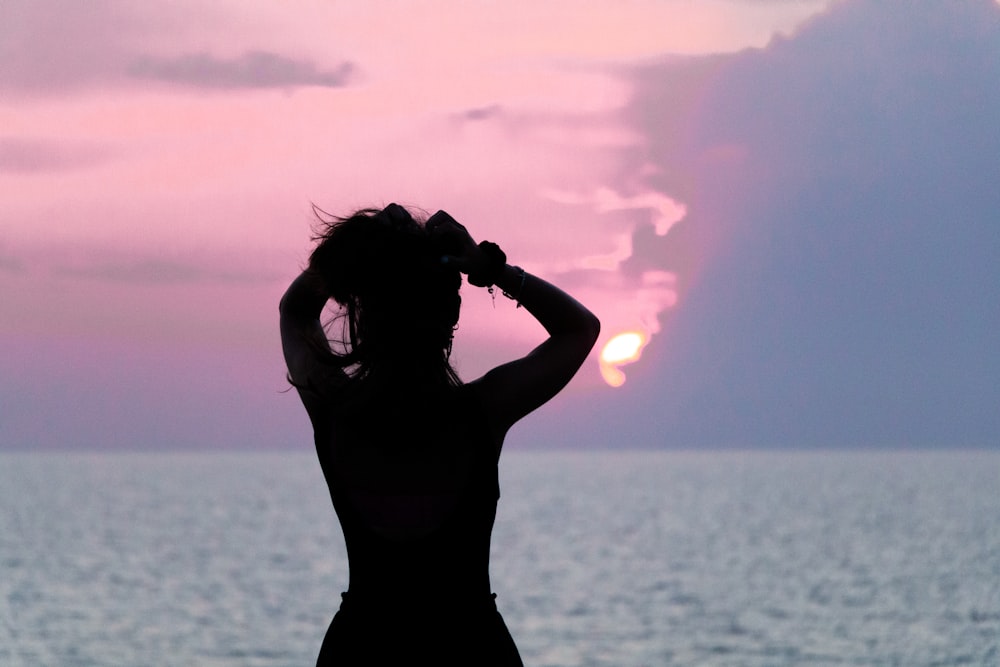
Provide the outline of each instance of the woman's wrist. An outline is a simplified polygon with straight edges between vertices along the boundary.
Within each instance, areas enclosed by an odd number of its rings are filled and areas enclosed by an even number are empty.
[[[519,266],[506,264],[500,277],[495,284],[501,291],[503,295],[509,299],[520,302],[525,286],[527,279],[527,274],[524,269]]]

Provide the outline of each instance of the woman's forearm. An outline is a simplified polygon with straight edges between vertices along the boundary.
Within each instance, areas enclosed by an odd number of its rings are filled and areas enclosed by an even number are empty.
[[[512,297],[532,315],[536,318],[551,336],[572,335],[582,335],[596,340],[600,330],[600,322],[594,314],[570,295],[554,285],[517,267],[508,264],[504,268],[495,286]]]

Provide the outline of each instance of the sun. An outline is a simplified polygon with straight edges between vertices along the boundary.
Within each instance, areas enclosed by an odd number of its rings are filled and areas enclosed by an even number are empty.
[[[619,367],[636,361],[640,358],[642,349],[648,341],[646,334],[638,331],[628,331],[617,334],[604,345],[599,356],[600,369],[603,378],[611,387],[619,387],[623,385],[626,379],[624,374]]]

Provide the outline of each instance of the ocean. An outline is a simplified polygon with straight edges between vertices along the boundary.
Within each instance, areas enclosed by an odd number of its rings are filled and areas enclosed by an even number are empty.
[[[860,665],[885,666],[1000,665],[1000,452],[976,452],[531,452],[505,451],[501,463],[502,496],[494,535],[491,575],[500,608],[528,666],[553,667]],[[0,454],[0,665],[7,667],[72,666],[311,666],[347,581],[346,552],[318,465],[310,454],[306,453]]]

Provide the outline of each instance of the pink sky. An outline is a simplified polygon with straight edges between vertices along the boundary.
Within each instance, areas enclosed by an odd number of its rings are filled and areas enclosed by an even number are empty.
[[[308,433],[294,399],[275,394],[284,387],[276,324],[277,299],[309,252],[310,201],[336,213],[392,201],[455,214],[476,236],[501,242],[512,261],[553,280],[572,275],[567,288],[596,311],[604,324],[602,343],[622,331],[658,332],[657,315],[680,300],[675,276],[659,270],[630,279],[621,272],[636,225],[653,222],[661,235],[687,212],[677,193],[660,191],[648,184],[658,165],[633,166],[647,139],[621,115],[632,91],[620,67],[667,54],[709,54],[759,46],[824,8],[826,2],[768,3],[732,0],[617,2],[302,2],[292,12],[282,3],[93,3],[72,5],[14,0],[0,9],[0,200],[0,333],[11,390],[31,396],[12,436],[24,447],[32,438],[73,439],[78,422],[102,421],[137,439],[150,420],[211,422],[211,401],[247,400],[254,410],[273,410],[274,433],[293,423]],[[455,352],[461,373],[471,377],[538,342],[540,329],[509,304],[466,287],[466,307]],[[570,391],[610,391],[602,382],[596,353]],[[224,426],[206,426],[206,444],[230,446]],[[37,425],[57,413],[52,429]]]

